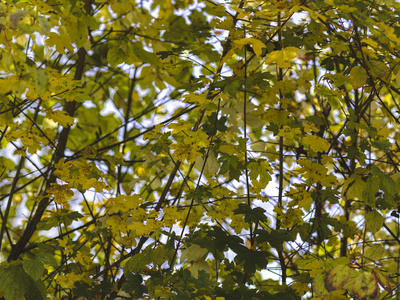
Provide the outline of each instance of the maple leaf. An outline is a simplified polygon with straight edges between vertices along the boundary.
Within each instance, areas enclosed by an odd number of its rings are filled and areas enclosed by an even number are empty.
[[[64,54],[66,49],[71,52],[73,52],[74,48],[71,44],[71,41],[68,36],[62,35],[60,35],[54,32],[50,32],[48,36],[48,39],[45,41],[48,46],[55,46],[57,51],[61,54]]]
[[[308,135],[304,137],[303,138],[303,144],[309,146],[312,151],[317,152],[324,152],[328,151],[329,147],[329,146],[328,142],[324,139],[318,136],[314,135]]]
[[[294,47],[286,47],[281,50],[277,50],[267,54],[267,58],[264,61],[264,63],[269,64],[273,62],[276,62],[279,68],[289,68],[291,65],[291,60],[296,59],[297,55],[298,48]]]
[[[66,127],[72,126],[75,122],[74,118],[69,115],[68,114],[67,112],[63,111],[52,111],[54,112],[49,112],[47,115],[47,117],[51,119],[55,122],[59,123],[61,126]]]

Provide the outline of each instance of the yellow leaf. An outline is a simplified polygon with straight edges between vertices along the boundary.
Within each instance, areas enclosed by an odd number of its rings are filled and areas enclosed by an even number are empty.
[[[198,272],[201,270],[205,271],[206,273],[210,273],[210,268],[208,264],[205,260],[201,260],[199,261],[193,262],[191,272],[193,277],[198,278]]]
[[[73,117],[69,116],[67,112],[63,111],[55,111],[51,113],[47,116],[55,122],[59,123],[62,127],[66,127],[71,126],[73,125],[75,121]]]
[[[183,250],[182,251],[181,257],[180,259],[181,263],[187,260],[190,262],[194,261],[195,262],[200,260],[208,251],[207,249],[203,248],[196,244],[192,244],[191,246]]]
[[[350,73],[350,81],[354,89],[357,89],[364,86],[366,84],[367,80],[367,73],[365,69],[363,67],[359,66],[354,66],[356,67],[353,67]]]
[[[232,154],[236,153],[236,149],[234,145],[222,145],[219,147],[219,151],[226,153],[230,155],[234,155]]]
[[[328,151],[329,147],[329,146],[328,142],[324,139],[318,136],[314,135],[308,135],[304,137],[303,140],[304,145],[305,145],[309,146],[312,151],[317,152],[323,152]]]
[[[274,62],[276,62],[279,68],[289,68],[291,65],[290,61],[296,58],[297,54],[298,48],[294,47],[286,47],[286,48],[269,53],[267,59],[265,59],[265,63],[268,64]]]
[[[384,78],[389,74],[390,70],[385,63],[382,62],[377,60],[370,60],[368,63],[370,68],[375,75],[379,78]]]
[[[243,39],[242,39],[235,41],[235,44],[240,45],[252,44],[253,46],[254,53],[258,56],[257,57],[261,58],[263,48],[266,48],[266,45],[261,41],[257,39],[253,38],[245,38]]]
[[[399,87],[400,85],[400,70],[398,73],[397,71],[396,78],[396,82]]]
[[[48,46],[55,46],[57,51],[61,54],[65,54],[65,48],[71,52],[73,52],[74,48],[71,43],[71,42],[70,38],[66,35],[61,35],[61,36],[54,32],[50,32],[48,36],[50,37],[45,41]]]

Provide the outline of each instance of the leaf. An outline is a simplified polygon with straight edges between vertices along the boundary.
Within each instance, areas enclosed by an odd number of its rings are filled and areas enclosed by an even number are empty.
[[[252,44],[253,46],[254,53],[256,54],[258,58],[261,58],[263,50],[262,52],[262,49],[267,47],[266,46],[261,40],[253,38],[243,38],[245,39],[235,40],[235,44],[239,45]]]
[[[356,295],[359,299],[365,298],[366,297],[370,299],[374,299],[377,296],[378,292],[378,282],[375,277],[373,273],[366,272],[364,271],[360,271],[358,275],[358,276],[353,279],[353,283],[350,292],[352,295]]]
[[[147,265],[152,263],[153,261],[153,251],[151,251],[151,249],[146,248],[145,250],[131,257],[125,264],[124,268],[124,272],[132,272],[136,273],[137,272],[141,272],[143,268]]]
[[[347,191],[347,195],[348,199],[355,199],[353,198],[363,199],[363,195],[364,191],[366,188],[366,182],[363,181],[361,177],[357,175],[355,178],[355,179],[351,185],[349,187]]]
[[[381,271],[378,268],[374,267],[373,272],[377,281],[387,292],[392,293],[395,287],[399,285],[398,283],[391,280]]]
[[[365,250],[364,256],[370,259],[375,261],[379,261],[382,257],[384,253],[384,248],[382,244],[373,244]]]
[[[77,281],[76,283],[75,281],[74,287],[72,290],[74,296],[79,297],[84,297],[87,299],[93,299],[93,292],[90,288],[89,284],[85,282],[81,281]],[[130,274],[129,272],[128,274]]]
[[[121,289],[125,292],[130,294],[133,293],[133,296],[138,299],[143,297],[143,294],[148,292],[147,288],[143,283],[143,277],[139,274],[125,273],[126,277],[127,280],[123,283]]]
[[[40,279],[43,274],[44,270],[45,270],[44,265],[41,260],[37,259],[27,259],[23,261],[23,267],[27,274],[32,277],[35,281]]]
[[[203,171],[204,174],[208,174],[213,175],[217,174],[219,169],[220,165],[215,155],[214,151],[209,151],[209,154],[206,161],[205,166],[203,157],[199,156],[197,156],[196,163],[196,168],[200,171],[204,170]],[[204,168],[203,170],[203,166],[204,164]]]
[[[47,293],[44,281],[40,279],[36,281],[35,281],[31,278],[29,278],[28,287],[27,286],[27,291],[25,294],[25,300],[46,300],[47,298]]]
[[[260,270],[266,267],[268,263],[267,255],[267,251],[256,251],[249,249],[245,246],[241,246],[237,251],[237,255],[235,257],[235,262],[244,264],[244,270],[249,273],[252,274],[258,269]]]
[[[351,275],[350,271],[351,271],[350,267],[347,265],[338,265],[332,269],[328,272],[325,278],[325,287],[328,292],[331,292],[342,288],[346,285],[349,280]]]
[[[363,67],[359,66],[354,66],[356,67],[353,67],[350,73],[350,81],[354,89],[357,89],[364,86],[366,84],[368,76],[366,71]]]
[[[126,53],[123,47],[121,46],[114,46],[109,49],[107,53],[107,60],[111,67],[114,67],[124,62],[124,61],[126,54]]]
[[[397,194],[398,188],[396,183],[389,175],[385,174],[381,177],[381,181],[382,189],[383,189],[385,193],[387,193],[391,195],[395,195]]]
[[[375,60],[371,60],[369,61],[368,62],[369,66],[374,74],[379,78],[381,78],[383,79],[389,75],[390,70],[386,65],[386,64],[381,61]]]
[[[45,42],[48,46],[55,46],[57,51],[61,54],[65,54],[65,49],[66,49],[71,52],[74,50],[73,46],[71,45],[71,41],[68,36],[61,34],[63,35],[58,35],[58,34],[54,32],[50,32]]]
[[[279,251],[283,251],[283,243],[290,241],[294,241],[295,239],[290,233],[284,230],[278,229],[276,230],[271,230],[271,232],[267,232],[264,230],[256,230],[255,232],[257,235],[256,239],[257,243],[259,243],[268,242],[271,246],[271,247],[275,248]]]
[[[308,135],[304,137],[303,138],[303,144],[310,147],[311,150],[315,152],[324,152],[328,151],[329,147],[329,146],[328,142],[324,139],[318,136],[314,135]]]
[[[138,43],[134,42],[133,44],[132,42],[133,51],[134,55],[138,57],[142,62],[149,63],[152,65],[157,65],[158,63],[158,59],[157,55],[151,52],[144,50],[142,45]]]
[[[373,234],[377,232],[382,228],[384,220],[383,216],[378,212],[374,210],[372,211],[368,211],[365,218],[366,226],[367,229],[371,231]]]
[[[395,79],[397,85],[400,86],[400,72],[399,70],[396,74]]]
[[[188,260],[189,262],[193,262],[199,261],[207,252],[208,254],[208,249],[203,248],[196,244],[192,244],[191,246],[185,249],[183,249],[181,254],[180,261],[182,263],[186,260]]]
[[[365,203],[366,204],[372,208],[376,207],[375,206],[376,194],[379,190],[379,185],[380,181],[378,177],[376,176],[371,176],[367,179],[366,184],[366,185],[362,193],[362,199]]]
[[[75,121],[75,120],[73,117],[69,116],[67,112],[63,111],[54,111],[50,113],[47,116],[55,122],[59,123],[62,127],[68,127],[73,125]]]
[[[40,252],[36,254],[36,256],[43,264],[48,265],[54,267],[56,267],[58,264],[57,260],[55,259],[54,255],[49,252]]]
[[[22,266],[15,265],[7,268],[4,267],[0,268],[0,290],[3,294],[5,300],[14,300],[23,297],[28,290],[30,285],[30,279],[28,275],[23,270]]]
[[[238,205],[238,208],[234,210],[234,214],[242,214],[245,216],[244,218],[246,222],[250,224],[257,223],[260,221],[263,222],[267,222],[268,220],[266,216],[265,215],[265,211],[263,208],[259,207],[251,208],[248,204],[244,204],[242,203]]]
[[[83,47],[83,45],[87,42],[89,38],[88,34],[89,34],[88,28],[86,24],[83,20],[83,19],[77,17],[70,14],[69,14],[67,18],[68,30],[68,34],[72,41],[75,42],[76,46],[79,48]]]
[[[199,271],[205,271],[206,273],[210,273],[210,267],[208,263],[204,260],[200,260],[192,263],[191,273],[194,278],[199,278]]]
[[[288,68],[291,66],[291,62],[289,62],[297,57],[297,52],[298,48],[294,47],[287,47],[281,50],[274,51],[268,54],[266,59],[265,59],[264,63],[268,64],[274,62],[276,62],[279,68]]]
[[[329,295],[329,292],[326,290],[325,285],[325,275],[323,272],[319,272],[319,274],[314,278],[313,283],[313,287],[315,292],[318,296],[323,297]]]

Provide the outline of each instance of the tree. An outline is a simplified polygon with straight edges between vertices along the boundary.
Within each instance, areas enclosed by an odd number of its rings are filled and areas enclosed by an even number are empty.
[[[245,299],[388,299],[396,295],[399,279],[399,223],[400,177],[399,167],[400,31],[399,22],[400,4],[395,1],[369,0],[197,1],[67,0],[5,0],[0,5],[0,146],[1,201],[0,254],[0,294],[5,299]]]

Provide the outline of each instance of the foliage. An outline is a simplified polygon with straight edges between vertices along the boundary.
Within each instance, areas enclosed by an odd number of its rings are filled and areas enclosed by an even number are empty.
[[[400,216],[399,128],[400,106],[400,4],[394,0],[311,0],[225,1],[43,0],[5,0],[0,3],[0,174],[1,178],[0,277],[0,296],[7,300],[22,299],[284,299],[389,299],[398,293]]]

